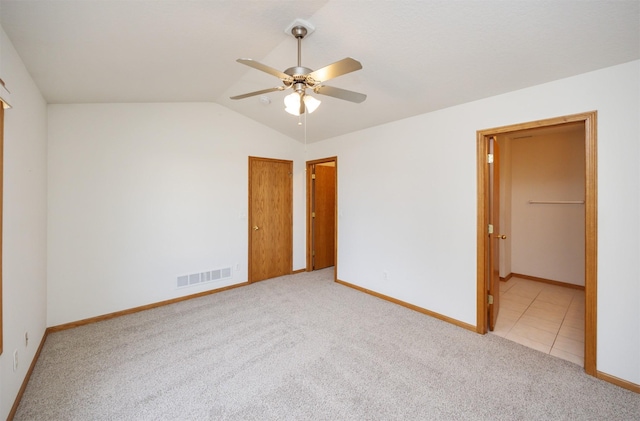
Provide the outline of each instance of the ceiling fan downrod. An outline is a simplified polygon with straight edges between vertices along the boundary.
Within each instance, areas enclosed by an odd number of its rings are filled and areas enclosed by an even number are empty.
[[[291,31],[293,36],[297,39],[298,51],[298,56],[297,67],[302,67],[301,62],[301,42],[303,38],[307,35],[307,29],[303,26],[294,26]]]

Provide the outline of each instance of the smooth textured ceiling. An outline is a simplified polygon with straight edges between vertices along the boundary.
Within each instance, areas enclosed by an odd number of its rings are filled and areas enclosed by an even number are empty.
[[[368,94],[367,100],[359,105],[320,95],[322,106],[307,118],[307,142],[313,142],[396,120],[618,64],[640,58],[640,1],[497,0],[419,1],[385,0],[231,1],[137,0],[133,1],[0,0],[0,22],[48,103],[168,102],[215,102],[303,142],[306,133],[297,118],[284,112],[283,97],[290,91],[270,93],[271,105],[263,105],[257,97],[234,101],[229,96],[280,85],[279,79],[234,62],[238,58],[252,58],[282,71],[297,64],[297,40],[283,30],[298,17],[311,22],[317,28],[302,44],[302,66],[317,69],[348,56],[363,62],[363,70],[340,77],[325,84]]]

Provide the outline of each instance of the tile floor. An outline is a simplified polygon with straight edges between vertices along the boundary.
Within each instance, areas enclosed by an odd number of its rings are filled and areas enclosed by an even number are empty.
[[[506,338],[518,343],[572,362],[584,366],[584,291],[513,277],[507,282],[500,282],[500,309],[495,329],[492,333]]]

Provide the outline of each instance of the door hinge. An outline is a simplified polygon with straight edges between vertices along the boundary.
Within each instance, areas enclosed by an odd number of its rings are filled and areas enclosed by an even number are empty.
[[[314,258],[315,254],[315,250],[312,251],[312,255]]]
[[[491,305],[495,302],[494,301],[493,295],[489,294],[488,297],[488,304]]]
[[[312,174],[311,177],[312,180],[315,180],[316,178],[316,174]]]
[[[313,218],[317,217],[316,216],[315,212],[312,212],[312,216],[311,214],[312,218]]]
[[[494,228],[492,224],[489,224],[488,227],[488,234],[493,234],[494,230]]]
[[[491,154],[487,154],[487,163],[490,164],[494,162],[494,156],[491,152]]]

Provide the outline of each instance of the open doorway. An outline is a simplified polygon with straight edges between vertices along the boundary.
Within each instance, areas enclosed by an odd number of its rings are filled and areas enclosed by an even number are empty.
[[[307,189],[307,272],[336,266],[337,258],[337,156],[306,162]]]
[[[584,258],[578,275],[571,275],[584,278],[584,367],[587,374],[597,375],[596,364],[596,248],[597,244],[596,215],[597,208],[596,193],[596,112],[581,114],[479,131],[477,135],[478,159],[478,243],[477,327],[478,333],[486,333],[491,326],[488,313],[499,314],[499,300],[493,297],[498,291],[490,291],[491,279],[499,271],[500,265],[499,258],[504,256],[504,251],[500,253],[505,234],[492,231],[492,217],[499,218],[500,212],[496,213],[491,200],[493,192],[491,162],[488,158],[491,142],[500,139],[510,139],[527,136],[542,130],[550,133],[562,131],[580,130],[583,142],[583,184],[584,196],[582,200],[563,200],[561,205],[559,200],[547,200],[543,198],[529,198],[527,206],[540,206],[539,201],[553,201],[544,205],[580,206],[584,216],[582,221],[584,236],[584,244],[581,251]],[[536,228],[534,222],[530,228]]]

